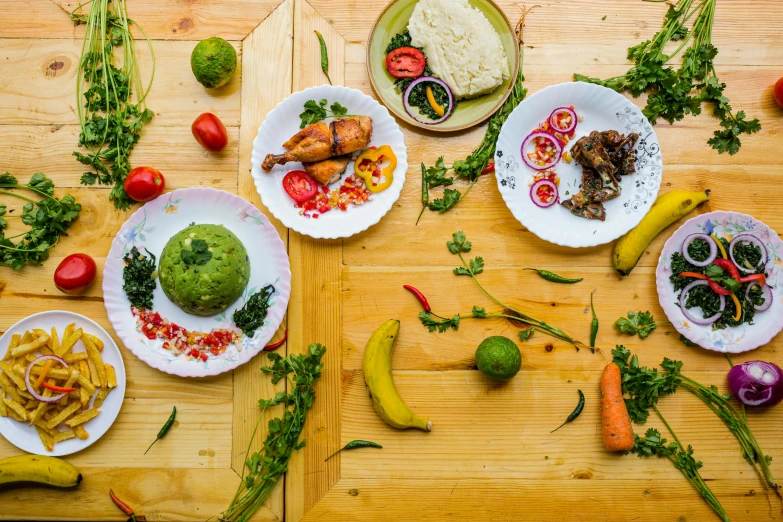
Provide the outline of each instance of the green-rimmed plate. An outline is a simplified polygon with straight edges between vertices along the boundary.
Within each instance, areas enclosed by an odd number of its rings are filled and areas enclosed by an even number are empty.
[[[482,11],[498,33],[510,63],[511,76],[492,93],[472,99],[460,101],[451,117],[439,124],[433,125],[422,124],[410,117],[405,110],[401,94],[394,88],[394,79],[387,71],[385,65],[386,54],[385,50],[394,35],[402,32],[406,29],[411,15],[418,0],[393,0],[384,10],[376,21],[371,33],[367,53],[367,67],[372,86],[386,107],[400,119],[416,127],[437,132],[451,132],[466,129],[481,123],[494,113],[504,102],[510,94],[518,72],[519,62],[519,50],[513,28],[499,7],[490,0],[469,0],[470,4]]]

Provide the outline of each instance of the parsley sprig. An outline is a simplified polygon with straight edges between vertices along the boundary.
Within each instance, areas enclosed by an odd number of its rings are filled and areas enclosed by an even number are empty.
[[[710,42],[717,0],[678,0],[670,4],[665,16],[663,28],[653,38],[628,49],[628,59],[634,61],[634,66],[624,75],[603,80],[578,74],[573,75],[575,80],[598,84],[620,92],[626,91],[637,97],[644,93],[649,93],[646,108],[642,111],[653,125],[660,117],[671,123],[681,120],[688,114],[699,115],[704,102],[713,103],[713,115],[720,119],[720,128],[707,143],[720,153],[736,154],[741,146],[740,135],[757,133],[761,128],[758,119],[749,120],[744,111],[733,112],[729,99],[723,94],[726,84],[720,82],[714,66],[714,60],[719,50]],[[678,70],[667,64],[682,51],[682,65]],[[671,54],[663,51],[669,41],[680,42]],[[690,30],[687,25],[692,18],[693,22]]]
[[[261,368],[261,372],[272,376],[272,383],[276,384],[284,378],[288,380],[291,389],[290,393],[279,392],[272,398],[258,400],[261,413],[252,434],[245,458],[245,464],[238,489],[228,508],[218,517],[222,522],[247,521],[265,501],[287,469],[288,462],[294,450],[298,450],[305,446],[305,440],[299,440],[306,418],[307,411],[312,407],[315,397],[315,384],[320,377],[323,367],[322,358],[327,348],[319,344],[310,344],[306,354],[292,354],[285,358],[275,353],[269,353],[268,357],[272,364]],[[268,423],[267,435],[262,450],[250,453],[256,433],[264,413],[268,408],[283,404],[284,411],[283,416],[271,419]]]
[[[420,312],[419,318],[423,325],[431,332],[437,331],[443,333],[450,329],[458,330],[461,320],[469,318],[477,319],[494,318],[502,318],[523,323],[529,327],[520,331],[519,336],[522,341],[527,341],[536,329],[556,338],[573,344],[577,349],[590,347],[584,343],[575,339],[563,330],[531,316],[500,301],[486,290],[476,276],[484,272],[485,264],[484,259],[479,256],[467,260],[464,255],[472,250],[472,244],[466,237],[462,231],[452,233],[452,240],[447,241],[447,248],[453,254],[458,256],[461,262],[461,266],[454,268],[453,273],[458,276],[469,276],[484,294],[492,301],[503,308],[503,313],[488,313],[484,307],[474,306],[469,314],[456,314],[450,317],[441,316],[431,312]]]
[[[642,339],[646,339],[659,325],[669,324],[669,321],[660,322],[656,322],[653,316],[649,311],[639,312],[628,311],[627,317],[621,317],[614,323],[621,332],[632,336],[637,335]]]
[[[300,129],[304,129],[308,125],[330,118],[348,116],[348,109],[338,102],[334,102],[329,106],[327,111],[328,100],[322,98],[321,101],[309,100],[305,102],[303,111],[299,116],[301,120]]]

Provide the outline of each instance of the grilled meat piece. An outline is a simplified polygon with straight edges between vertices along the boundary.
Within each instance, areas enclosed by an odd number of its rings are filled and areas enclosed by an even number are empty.
[[[600,176],[605,186],[610,186],[617,187],[618,184],[614,176],[617,170],[611,160],[610,156],[601,142],[601,136],[599,132],[595,131],[588,136],[580,138],[571,150],[571,155],[579,164],[593,168]]]
[[[635,165],[635,148],[639,137],[639,133],[631,133],[625,138],[611,155],[612,162],[617,167],[619,176],[634,174],[636,170]]]
[[[315,163],[305,162],[303,164],[305,171],[313,177],[316,181],[322,185],[327,186],[339,180],[342,175],[345,171],[350,160],[350,155],[344,155],[323,160]]]
[[[603,183],[600,177],[597,172],[589,167],[583,166],[582,169],[582,190],[599,189],[603,188]]]
[[[614,130],[600,132],[600,138],[601,142],[606,149],[610,152],[615,151],[619,147],[623,140],[624,136],[618,132]]]
[[[592,203],[599,203],[620,197],[621,191],[606,187],[598,189],[584,189],[572,196],[571,201],[575,207],[582,208]]]
[[[367,147],[371,140],[373,128],[371,118],[366,116],[360,116],[334,120],[330,125],[334,140],[332,147],[333,156],[339,156],[352,153]]]
[[[577,207],[570,199],[563,202],[562,205],[570,211],[573,215],[587,219],[596,219],[602,221],[604,221],[606,217],[605,209],[602,203],[591,203],[583,207]]]

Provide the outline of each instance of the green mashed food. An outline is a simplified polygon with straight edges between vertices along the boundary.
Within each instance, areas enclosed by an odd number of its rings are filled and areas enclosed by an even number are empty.
[[[249,280],[250,270],[247,252],[241,241],[231,232],[220,225],[203,224],[197,225],[193,224],[176,234],[168,241],[161,255],[158,274],[161,286],[168,298],[180,308],[189,313],[201,316],[211,316],[222,312],[241,295]]]

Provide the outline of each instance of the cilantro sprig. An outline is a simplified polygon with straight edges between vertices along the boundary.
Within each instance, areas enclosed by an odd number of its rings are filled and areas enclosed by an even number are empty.
[[[624,75],[603,80],[574,73],[574,80],[598,84],[620,92],[627,91],[635,97],[648,92],[647,104],[643,112],[653,125],[660,117],[671,123],[681,120],[688,114],[697,115],[701,113],[703,103],[713,103],[713,113],[720,121],[720,127],[708,141],[709,145],[720,153],[727,152],[732,156],[741,149],[741,135],[757,133],[761,128],[758,119],[748,119],[744,111],[734,113],[729,100],[724,94],[726,84],[719,81],[714,64],[718,51],[712,43],[711,38],[717,0],[678,0],[669,4],[662,29],[653,38],[628,49],[628,59],[635,63]],[[678,70],[667,64],[682,51],[682,64]],[[664,48],[669,41],[681,42],[671,53],[666,53]],[[690,29],[687,24],[692,18],[693,22]]]
[[[187,265],[192,265],[203,266],[212,258],[212,254],[206,241],[202,239],[193,239],[190,244],[190,248],[183,248],[181,251],[181,260]]]
[[[656,322],[653,316],[649,311],[639,312],[628,311],[627,317],[621,317],[614,323],[622,333],[633,336],[638,334],[641,339],[646,339],[659,325],[668,324],[668,321],[660,322]]]
[[[338,102],[334,102],[326,108],[329,102],[325,98],[319,101],[309,100],[305,102],[303,111],[299,116],[301,120],[300,129],[304,129],[308,125],[330,118],[347,116],[348,110]]]

